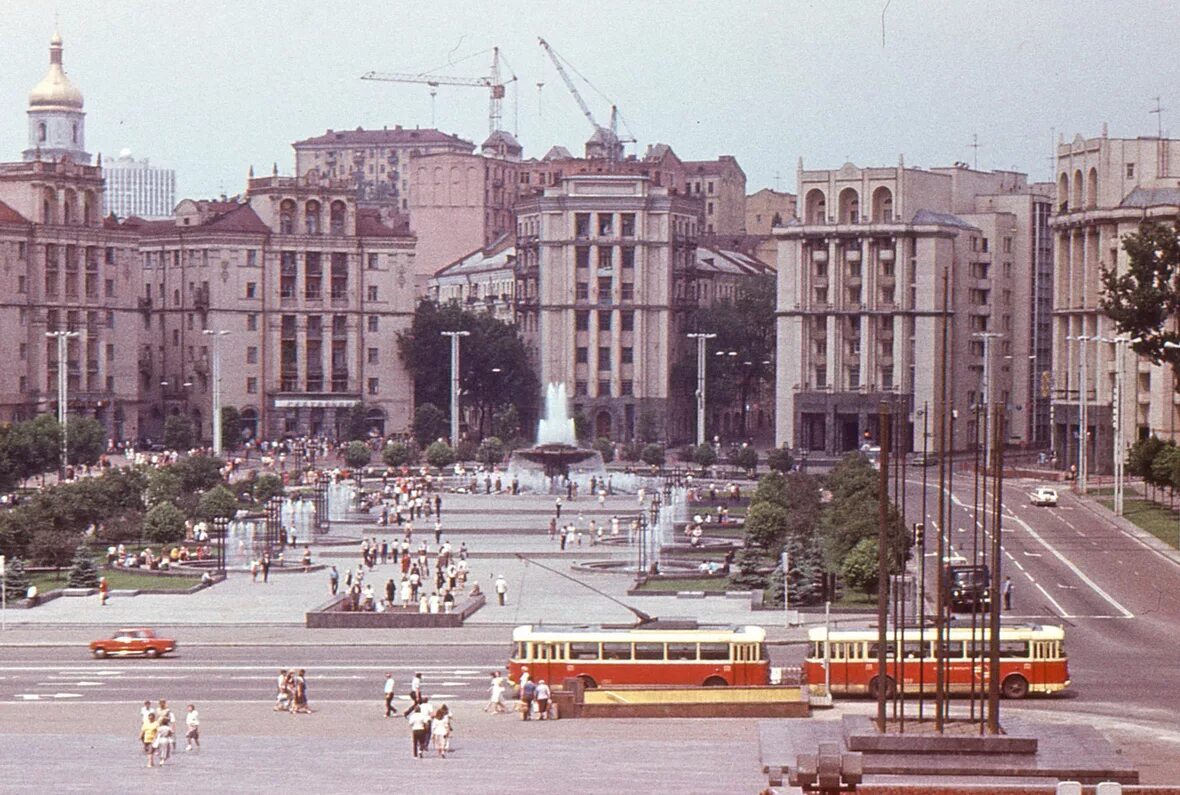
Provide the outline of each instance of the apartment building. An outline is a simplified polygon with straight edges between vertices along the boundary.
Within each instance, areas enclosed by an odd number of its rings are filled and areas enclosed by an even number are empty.
[[[171,216],[176,203],[176,176],[174,170],[153,166],[147,158],[136,160],[128,149],[124,149],[117,158],[100,161],[105,182],[104,203],[104,215],[114,214],[120,218],[136,216],[148,219],[163,219]]]
[[[470,310],[487,312],[498,320],[510,323],[515,322],[515,283],[516,244],[515,235],[504,234],[489,246],[479,248],[439,270],[430,281],[428,292],[430,299],[439,304],[457,303]]]
[[[665,438],[676,441],[692,438],[692,381],[676,382],[673,370],[686,353],[684,318],[696,299],[688,292],[702,220],[700,202],[677,195],[648,177],[614,174],[565,176],[542,193],[521,199],[517,206],[516,321],[536,356],[541,383],[565,383],[576,408],[590,419],[594,435],[621,440],[633,439],[640,416],[649,413]]]
[[[349,181],[275,176],[249,180],[246,197],[229,201],[181,201],[172,221],[127,223],[138,234],[144,274],[142,302],[150,307],[152,328],[139,353],[141,384],[148,408],[142,424],[154,434],[169,414],[185,412],[206,439],[212,434],[212,356],[220,355],[222,405],[237,407],[243,419],[243,434],[251,439],[310,434],[341,438],[349,409],[361,402],[367,409],[370,428],[379,434],[408,431],[412,410],[412,386],[396,350],[397,334],[409,328],[414,307],[414,241],[407,227],[393,228],[384,224],[375,210],[359,207]]]
[[[1086,468],[1093,473],[1107,473],[1113,468],[1115,424],[1121,422],[1127,446],[1139,437],[1152,434],[1177,439],[1177,393],[1172,368],[1145,360],[1114,341],[1119,336],[1113,322],[1100,311],[1102,270],[1122,271],[1129,263],[1120,241],[1147,220],[1170,224],[1180,215],[1180,140],[1154,137],[1109,138],[1104,125],[1100,137],[1059,140],[1056,153],[1057,197],[1051,224],[1055,242],[1055,272],[1053,340],[1053,444],[1061,467],[1078,466],[1078,427],[1084,401],[1086,422]],[[1118,401],[1120,368],[1125,392]],[[1116,416],[1115,408],[1121,401],[1121,414]]]
[[[973,171],[962,164],[931,170],[907,168],[902,159],[897,167],[861,168],[849,163],[837,170],[798,170],[801,218],[773,231],[778,242],[778,336],[776,436],[778,443],[833,455],[879,439],[878,414],[882,402],[904,416],[903,449],[922,448],[922,416],[928,416],[932,435],[926,442],[937,449],[936,418],[957,411],[950,444],[956,449],[970,448],[982,434],[981,409],[990,403],[1007,407],[1009,443],[1022,446],[1035,444],[1038,410],[1034,399],[1038,361],[1029,318],[1034,301],[1034,258],[1045,249],[1033,229],[1050,198],[1043,187],[1030,186],[1022,173]]]
[[[796,194],[764,188],[746,197],[745,232],[751,235],[770,235],[773,227],[783,225],[796,216]]]

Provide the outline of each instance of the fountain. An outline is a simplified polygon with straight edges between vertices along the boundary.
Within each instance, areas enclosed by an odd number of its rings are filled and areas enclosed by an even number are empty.
[[[568,400],[565,384],[551,384],[546,389],[544,417],[538,422],[537,443],[533,448],[515,451],[510,458],[508,468],[510,476],[517,478],[525,488],[536,491],[553,491],[561,479],[579,479],[605,475],[605,467],[600,452],[577,447],[574,419],[569,414]]]

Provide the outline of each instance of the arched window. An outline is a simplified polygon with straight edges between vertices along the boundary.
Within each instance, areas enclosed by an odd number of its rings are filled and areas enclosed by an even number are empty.
[[[854,188],[846,188],[839,194],[839,223],[844,224],[852,224],[859,223],[860,218],[859,205],[859,194]]]
[[[344,202],[339,200],[334,200],[330,206],[330,233],[333,235],[342,235],[346,233],[345,229],[346,219],[346,206]]]
[[[294,200],[286,199],[281,202],[279,213],[279,232],[282,234],[293,234],[295,230],[295,222],[296,206]]]
[[[1059,177],[1057,193],[1060,205],[1060,210],[1063,211],[1069,209],[1069,182],[1067,172],[1062,172]]]
[[[1072,209],[1079,210],[1083,208],[1083,178],[1081,170],[1075,170],[1073,177],[1072,194],[1070,198]]]
[[[306,203],[305,208],[305,218],[307,235],[319,235],[321,232],[321,206],[318,201],[312,200]]]
[[[79,134],[79,127],[76,121],[72,126],[72,141],[74,144],[78,144]]]
[[[822,190],[816,189],[812,189],[807,195],[805,202],[805,223],[811,225],[827,223],[826,204],[825,196]]]
[[[872,197],[872,217],[874,223],[890,223],[894,221],[893,212],[893,198],[891,190],[887,187],[881,186],[874,190]]]
[[[1091,167],[1087,178],[1086,191],[1086,208],[1097,208],[1098,178],[1096,168]]]
[[[39,122],[37,126],[38,134],[38,142],[42,143],[46,142],[47,138],[47,126],[45,122]]]
[[[53,224],[58,223],[58,198],[56,192],[51,189],[46,189],[43,198],[43,222],[47,224]]]

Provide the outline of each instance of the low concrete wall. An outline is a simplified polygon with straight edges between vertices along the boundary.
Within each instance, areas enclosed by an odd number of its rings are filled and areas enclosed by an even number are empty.
[[[465,620],[486,604],[486,596],[482,594],[458,604],[455,611],[448,613],[421,613],[416,610],[396,608],[392,611],[383,613],[344,610],[343,606],[349,601],[348,595],[338,595],[305,614],[305,623],[308,628],[329,628],[333,629],[350,628],[384,629],[401,628],[453,628],[462,626]]]
[[[585,697],[586,691],[581,681],[576,679],[565,679],[560,690],[554,691],[553,700],[561,717],[580,718],[708,718],[723,717],[746,718],[771,717],[788,718],[810,716],[810,709],[805,694],[796,687],[786,688],[778,686],[732,688],[735,700],[723,700],[728,688],[651,687],[627,686],[605,688],[611,692],[640,694],[649,699],[643,702],[619,700],[608,703],[586,703]],[[677,700],[697,692],[713,697],[710,701]],[[766,701],[751,700],[748,692],[752,690],[766,691]],[[650,700],[654,696],[666,695],[667,700]],[[782,698],[785,694],[796,698]]]

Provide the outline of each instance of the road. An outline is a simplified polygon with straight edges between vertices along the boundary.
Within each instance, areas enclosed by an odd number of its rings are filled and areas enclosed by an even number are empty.
[[[1071,712],[1137,747],[1127,752],[1146,770],[1180,770],[1180,735],[1175,730],[1174,716],[1180,708],[1180,691],[1170,685],[1180,676],[1173,639],[1180,634],[1180,563],[1116,525],[1066,489],[1061,489],[1058,507],[1032,507],[1027,495],[1036,483],[1025,480],[1005,482],[1002,504],[1002,559],[1000,576],[1013,578],[1013,609],[1003,614],[1004,622],[1033,621],[1065,625],[1072,687],[1064,697],[1005,703],[1004,708],[1049,713]],[[954,549],[970,559],[975,542],[981,550],[990,547],[990,533],[975,535],[974,482],[970,475],[956,474],[950,537]],[[921,472],[913,469],[907,473],[907,519],[913,523],[921,514]],[[928,527],[937,527],[937,475],[930,471],[927,495]],[[933,532],[927,538],[927,592],[933,593],[936,557]]]

